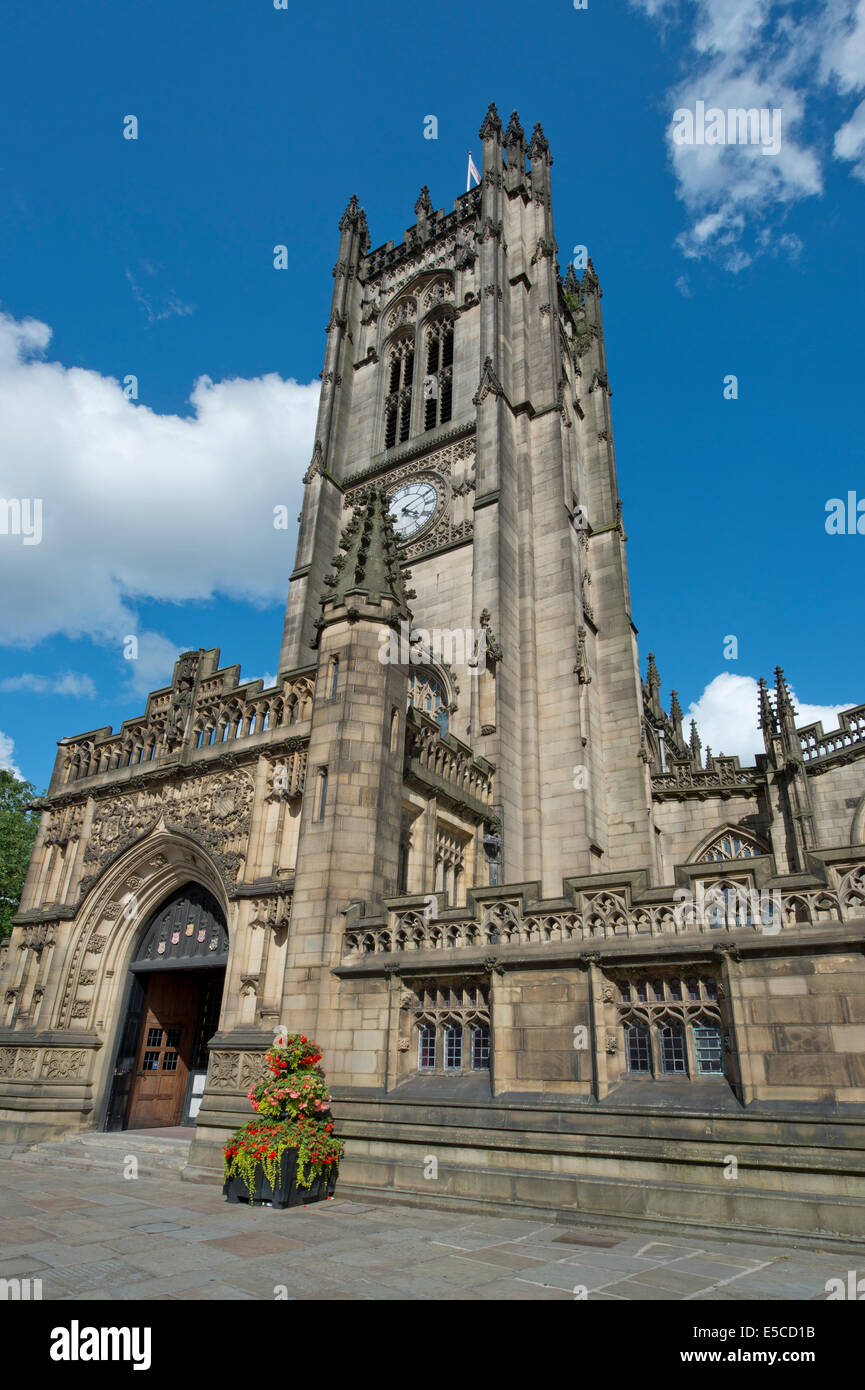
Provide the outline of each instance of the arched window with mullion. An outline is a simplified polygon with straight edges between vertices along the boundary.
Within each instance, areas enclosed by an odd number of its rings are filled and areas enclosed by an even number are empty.
[[[424,431],[429,430],[450,421],[452,414],[453,347],[454,333],[453,320],[449,318],[435,319],[425,330],[425,372],[423,385],[424,401]]]
[[[412,338],[403,337],[392,344],[387,361],[387,388],[385,404],[385,448],[390,448],[405,441],[409,438],[411,423],[412,384],[414,367],[414,342]]]

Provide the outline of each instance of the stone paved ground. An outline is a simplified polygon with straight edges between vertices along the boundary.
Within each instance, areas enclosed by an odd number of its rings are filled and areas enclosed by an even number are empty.
[[[530,1219],[472,1215],[392,1204],[373,1205],[342,1199],[278,1212],[225,1204],[219,1188],[187,1183],[172,1175],[124,1180],[121,1171],[42,1164],[26,1160],[0,1160],[0,1277],[40,1278],[45,1300],[200,1299],[274,1299],[277,1285],[289,1299],[378,1300],[573,1300],[576,1286],[585,1286],[590,1300],[824,1300],[826,1279],[865,1273],[865,1251],[843,1252],[686,1237],[675,1232],[563,1226]]]

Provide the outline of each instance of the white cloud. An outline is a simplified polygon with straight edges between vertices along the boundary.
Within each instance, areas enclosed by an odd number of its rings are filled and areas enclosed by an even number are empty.
[[[59,633],[115,645],[120,658],[124,636],[139,635],[139,662],[128,662],[132,686],[142,693],[169,680],[177,649],[163,635],[139,631],[135,602],[142,598],[181,603],[222,595],[259,604],[282,600],[294,556],[294,531],[274,528],[274,508],[285,505],[292,523],[302,501],[302,477],[311,454],[320,386],[269,376],[214,383],[204,375],[193,385],[191,418],[159,414],[126,398],[117,382],[92,371],[41,360],[52,331],[34,319],[17,322],[0,312],[0,449],[5,497],[42,499],[42,541],[28,546],[21,536],[0,534],[0,591],[18,593],[18,601],[0,606],[0,643],[27,645]]]
[[[18,780],[23,780],[23,775],[13,760],[14,743],[12,738],[0,732],[0,770],[6,770],[12,773]]]
[[[865,108],[851,109],[851,100],[865,91],[865,0],[826,0],[799,22],[786,0],[685,0],[676,6],[660,0],[631,0],[632,4],[665,29],[675,31],[684,41],[682,65],[687,74],[667,95],[671,120],[667,138],[677,194],[688,212],[688,224],[677,242],[688,258],[714,257],[735,273],[768,251],[796,255],[802,246],[797,237],[780,234],[780,226],[796,202],[822,193],[827,158],[853,162],[853,175],[865,180]],[[781,111],[781,143],[777,154],[764,154],[760,144],[676,144],[672,139],[672,115],[677,108],[695,111],[697,100],[723,111],[754,108]],[[829,103],[835,143],[825,138],[823,121],[813,112],[817,100]]]
[[[153,284],[149,295],[140,285],[131,271],[127,269],[125,273],[134,297],[144,312],[149,324],[153,324],[174,316],[185,317],[194,313],[194,307],[183,303],[173,289],[162,290]],[[151,263],[145,262],[143,268],[144,273],[150,277],[156,278],[158,268]]]
[[[756,753],[764,751],[763,737],[758,725],[759,689],[756,678],[723,672],[709,683],[698,700],[690,705],[683,719],[683,730],[687,739],[691,718],[695,719],[704,751],[708,745],[715,754],[738,755],[743,765],[753,765]],[[827,705],[800,704],[791,688],[792,705],[797,712],[795,725],[800,728],[820,720],[826,732],[838,727],[838,716],[841,711],[853,707],[855,702]]]
[[[97,693],[91,676],[68,672],[58,677],[48,678],[29,673],[23,673],[17,676],[3,678],[0,682],[0,692],[5,693],[27,691],[38,694],[68,695],[74,697],[94,698]]]

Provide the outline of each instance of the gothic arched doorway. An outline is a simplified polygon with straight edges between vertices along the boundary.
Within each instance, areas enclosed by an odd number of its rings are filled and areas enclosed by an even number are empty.
[[[228,953],[228,934],[223,911],[212,894],[198,884],[187,884],[164,901],[144,926],[130,966],[124,1006],[124,1020],[117,1049],[105,1125],[106,1130],[156,1128],[193,1124],[200,1102],[207,1068],[208,1042],[217,1029]]]

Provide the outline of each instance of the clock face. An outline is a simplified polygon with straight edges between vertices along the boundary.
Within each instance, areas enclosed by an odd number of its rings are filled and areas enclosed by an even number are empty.
[[[412,537],[427,525],[434,513],[438,504],[439,496],[437,489],[432,483],[424,480],[412,482],[402,486],[393,493],[390,499],[389,510],[396,535],[402,540]]]

